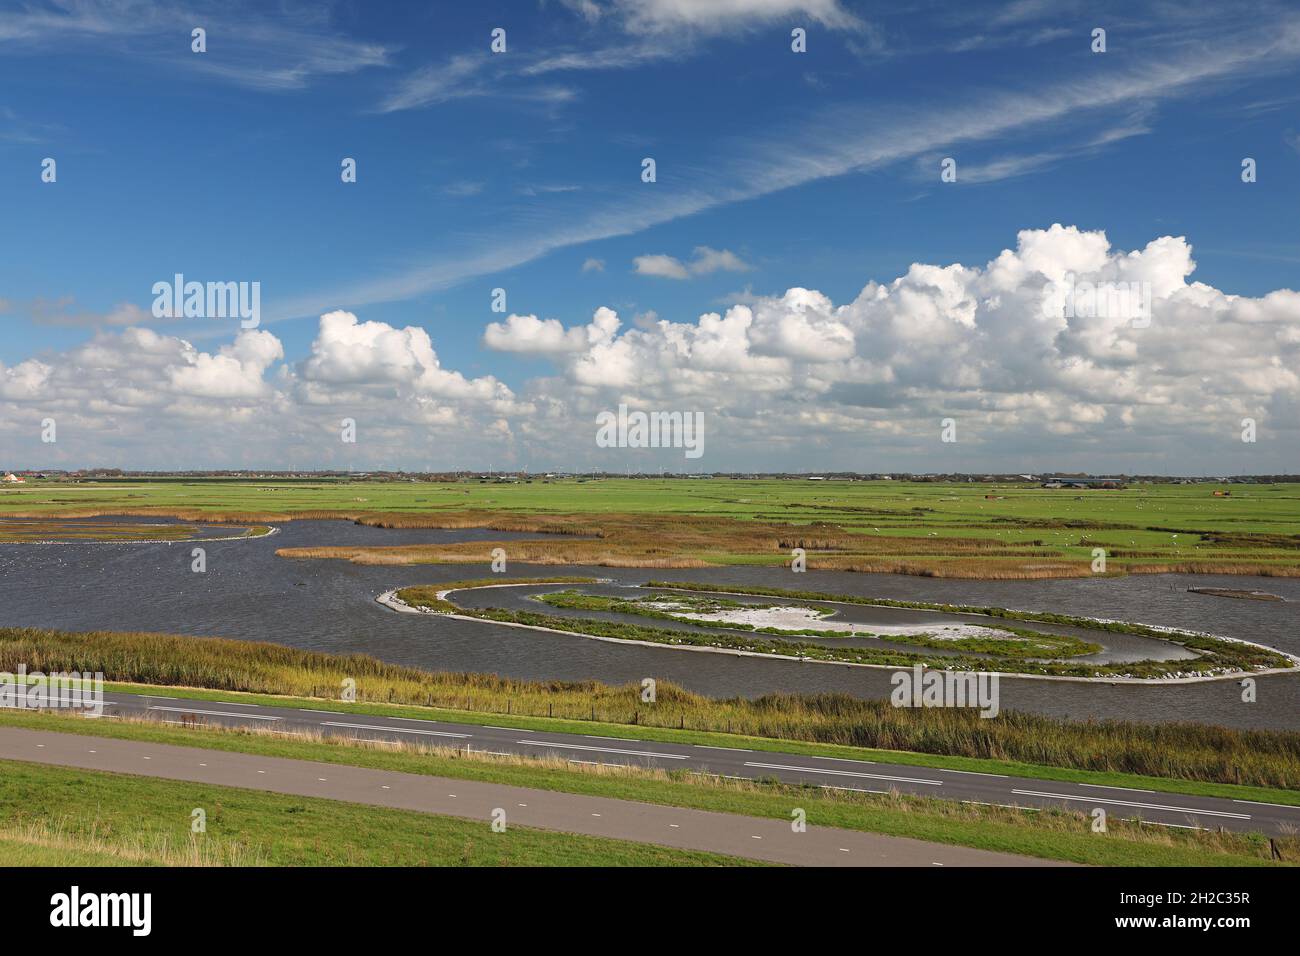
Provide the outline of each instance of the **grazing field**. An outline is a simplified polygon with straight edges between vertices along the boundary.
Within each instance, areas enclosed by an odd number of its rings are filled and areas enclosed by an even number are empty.
[[[258,693],[303,699],[336,699],[346,678],[354,680],[358,704],[341,707],[413,705],[412,716],[432,716],[469,722],[533,716],[547,722],[538,726],[581,733],[599,732],[599,724],[637,725],[638,735],[694,733],[690,741],[755,747],[721,735],[876,749],[884,753],[856,754],[862,759],[899,760],[898,751],[989,761],[1270,788],[1295,788],[1300,780],[1300,732],[1242,731],[1197,724],[1150,725],[1118,721],[1070,721],[1007,710],[988,720],[965,708],[897,708],[885,700],[863,700],[842,694],[774,694],[754,699],[711,699],[660,681],[653,707],[642,702],[639,682],[617,687],[596,682],[521,681],[490,674],[431,672],[382,662],[370,657],[329,655],[264,643],[153,634],[109,632],[74,633],[35,629],[0,628],[0,671],[15,672],[21,663],[30,671],[100,671],[109,681]],[[990,770],[993,765],[953,764],[957,769]],[[700,738],[700,733],[718,735],[716,742]],[[1279,799],[1267,794],[1249,799]]]
[[[27,865],[122,864],[128,865],[453,866],[629,866],[744,865],[752,862],[719,855],[512,826],[503,833],[492,833],[488,823],[349,803],[218,786],[6,761],[0,763],[5,786],[0,792],[0,846],[16,845]],[[198,806],[207,812],[207,833],[191,833],[191,811]]]
[[[284,549],[288,557],[334,557],[372,564],[480,562],[486,549],[501,544],[514,561],[635,567],[694,567],[715,564],[780,564],[796,546],[806,549],[810,568],[981,578],[1037,578],[1093,575],[1094,548],[1105,549],[1107,574],[1174,572],[1300,576],[1300,485],[1140,484],[1113,490],[1044,489],[1035,484],[709,479],[538,480],[527,482],[234,481],[153,480],[76,483],[47,481],[0,490],[0,515],[70,518],[109,514],[169,516],[189,520],[271,523],[298,518],[344,518],[378,526],[446,528],[483,527],[504,531],[549,533],[535,540],[400,547]]]

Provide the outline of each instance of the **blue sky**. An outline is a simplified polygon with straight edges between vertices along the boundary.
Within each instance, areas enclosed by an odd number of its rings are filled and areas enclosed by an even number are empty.
[[[149,1],[0,4],[0,201],[6,228],[0,271],[0,373],[9,376],[0,460],[165,466],[152,435],[211,430],[174,462],[278,465],[290,446],[298,463],[481,467],[488,462],[553,466],[548,450],[582,432],[557,458],[592,467],[681,467],[680,455],[594,448],[592,413],[627,399],[650,408],[696,408],[716,417],[705,468],[916,470],[1006,467],[1197,471],[1208,454],[1246,470],[1300,469],[1294,458],[1296,303],[1286,295],[1300,276],[1300,12],[1280,4],[863,3],[846,0],[520,0],[508,3],[195,4],[186,15]],[[1058,224],[1105,235],[1112,259],[1094,263],[1106,276],[1159,237],[1183,237],[1196,267],[1157,303],[1158,335],[1064,327],[1033,340],[1051,351],[1037,368],[999,375],[989,357],[1018,339],[983,312],[1000,294],[962,279],[978,317],[967,323],[957,307],[930,339],[913,341],[859,293],[873,280],[887,287],[916,264],[983,270],[1026,231]],[[152,284],[180,272],[190,279],[261,282],[263,340],[238,348],[236,322],[156,319],[149,314]],[[600,307],[618,312],[620,333],[590,347],[540,348],[511,325],[487,345],[492,289],[505,288],[509,313],[582,329]],[[698,342],[700,315],[743,305],[755,314],[741,350],[755,360],[721,367]],[[802,322],[816,312],[805,338],[847,336],[855,346],[825,366],[763,327]],[[157,332],[155,390],[126,369],[131,326]],[[1187,354],[1215,328],[1255,345],[1226,363],[1196,363]],[[368,448],[336,449],[327,422],[352,409],[375,425]],[[234,382],[194,384],[190,372],[232,349]],[[953,370],[929,380],[914,369],[934,342],[947,340]],[[33,422],[58,412],[70,422],[61,448],[40,447]],[[325,342],[320,315],[341,309],[368,331]],[[954,449],[934,444],[944,409],[973,427]],[[402,329],[427,332],[438,375],[418,344],[394,358]],[[892,393],[866,406],[842,399],[865,383]],[[1260,420],[1260,442],[1231,441],[1246,415]],[[261,418],[267,441],[251,452],[240,431]],[[825,306],[790,305],[790,288],[817,290]],[[1187,315],[1197,282],[1221,298]],[[1266,300],[1264,325],[1231,296]],[[689,355],[660,360],[682,334],[694,343]],[[342,158],[357,159],[358,182],[340,182]],[[207,53],[190,52],[194,26],[207,29]],[[507,52],[490,53],[490,32],[506,29]],[[957,182],[939,181],[944,157],[957,160]],[[40,181],[43,158],[57,160],[57,183]],[[641,182],[642,158],[656,159],[657,182]],[[1242,158],[1257,161],[1258,181],[1241,182]],[[793,28],[807,30],[807,53],[791,51]],[[71,387],[99,377],[101,401]],[[1090,50],[1095,27],[1106,29],[1106,52]],[[353,368],[329,358],[334,347],[357,358]],[[1076,378],[1082,354],[1096,389]],[[887,307],[910,308],[905,287]],[[873,454],[851,450],[865,431]]]

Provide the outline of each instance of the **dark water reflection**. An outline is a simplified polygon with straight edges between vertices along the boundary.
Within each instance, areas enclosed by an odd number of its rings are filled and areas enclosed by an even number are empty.
[[[488,576],[486,548],[482,566],[363,567],[340,561],[292,561],[274,556],[278,547],[363,544],[404,544],[536,537],[483,530],[385,530],[338,521],[301,521],[284,524],[281,533],[268,539],[206,543],[207,573],[192,573],[189,544],[25,546],[0,544],[0,625],[155,631],[264,640],[331,653],[366,653],[392,662],[442,670],[494,672],[520,678],[634,682],[650,676],[715,696],[792,692],[840,691],[863,697],[884,697],[890,690],[888,671],[627,646],[458,621],[393,614],[374,603],[375,596],[391,587]],[[1300,580],[1195,575],[1134,576],[1125,578],[982,582],[816,571],[796,576],[785,568],[728,568],[665,570],[512,566],[509,578],[568,573],[614,578],[626,584],[658,579],[770,585],[900,599],[991,605],[1185,627],[1245,639],[1300,653]],[[1149,721],[1197,720],[1237,727],[1300,729],[1300,674],[1258,677],[1258,703],[1242,704],[1239,687],[1230,681],[1171,686],[1082,684],[1002,678],[1002,707],[1076,718],[1119,718]],[[1281,594],[1288,602],[1241,601],[1186,593],[1191,585],[1255,588]]]

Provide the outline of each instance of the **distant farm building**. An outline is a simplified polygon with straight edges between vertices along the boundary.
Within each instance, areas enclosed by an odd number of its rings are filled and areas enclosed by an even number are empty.
[[[1040,487],[1051,489],[1083,489],[1092,488],[1112,490],[1125,488],[1125,483],[1122,479],[1105,477],[1082,477],[1057,479],[1043,482]]]

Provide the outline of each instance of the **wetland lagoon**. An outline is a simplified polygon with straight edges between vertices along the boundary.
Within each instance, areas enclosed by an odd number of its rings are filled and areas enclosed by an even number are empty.
[[[339,560],[280,557],[277,549],[331,546],[387,547],[509,541],[538,535],[480,528],[436,529],[379,528],[341,520],[278,520],[274,537],[241,537],[249,528],[224,526],[235,538],[211,541],[208,526],[189,533],[162,532],[172,540],[69,541],[58,545],[0,544],[0,625],[89,630],[148,631],[257,640],[338,654],[359,653],[430,670],[492,673],[533,680],[591,680],[623,685],[651,677],[715,697],[836,691],[871,700],[890,696],[889,669],[719,653],[689,653],[670,647],[600,642],[581,635],[530,631],[479,620],[395,614],[375,601],[384,591],[488,576],[510,581],[561,574],[609,581],[581,591],[614,598],[660,594],[642,590],[651,581],[693,582],[713,588],[779,588],[896,601],[1004,608],[1196,631],[1257,643],[1291,655],[1300,654],[1300,578],[1167,574],[1015,581],[984,581],[829,571],[794,574],[789,568],[741,566],[661,569],[515,564],[503,575],[492,575],[486,547],[482,564],[366,565]],[[1079,682],[1004,675],[1001,682],[1002,708],[1073,719],[1110,718],[1150,722],[1195,721],[1231,727],[1292,730],[1300,726],[1300,672],[1258,675],[1256,703],[1244,703],[1236,679],[1174,683]],[[906,650],[907,632],[970,624],[970,616],[918,609],[862,606],[838,608],[829,620],[863,626],[871,636],[807,636],[807,640],[832,647],[879,644],[881,631],[897,630],[888,646]],[[524,609],[565,616],[579,611],[538,603],[536,596],[571,589],[573,585],[462,591],[455,598],[463,607]],[[1106,634],[1104,647],[1079,659],[1103,662],[1188,656],[1185,649],[1126,634]],[[1222,601],[1187,591],[1191,587],[1269,590],[1281,601]],[[81,518],[77,525],[167,524],[156,518]],[[192,572],[189,537],[206,539],[206,572]],[[1034,624],[1034,630],[1087,640],[1091,635],[1070,627]],[[671,621],[671,627],[708,632],[716,622]],[[739,605],[771,605],[772,599],[736,595]],[[620,616],[617,611],[581,610],[582,617]]]

